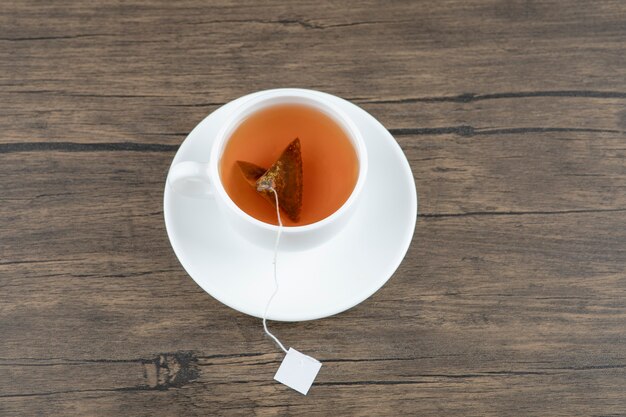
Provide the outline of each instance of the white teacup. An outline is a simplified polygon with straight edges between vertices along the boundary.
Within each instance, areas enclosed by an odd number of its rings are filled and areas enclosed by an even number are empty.
[[[314,223],[302,226],[283,226],[280,246],[281,250],[305,250],[318,245],[331,238],[348,222],[356,207],[363,188],[368,167],[367,152],[360,132],[351,119],[341,110],[322,95],[312,90],[298,89],[275,89],[261,92],[248,100],[235,109],[218,133],[208,156],[210,162],[189,161],[181,162],[171,167],[168,177],[168,184],[177,192],[191,197],[202,198],[213,198],[225,220],[247,239],[265,248],[272,248],[276,238],[278,227],[261,221],[251,216],[238,207],[231,199],[224,188],[219,173],[219,163],[226,144],[232,133],[250,115],[264,108],[281,104],[297,104],[309,106],[321,111],[330,117],[343,129],[350,140],[357,155],[359,166],[358,178],[350,196],[340,208],[327,217]]]

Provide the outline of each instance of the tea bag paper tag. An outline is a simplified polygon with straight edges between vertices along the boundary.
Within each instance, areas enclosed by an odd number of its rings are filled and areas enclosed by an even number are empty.
[[[322,365],[319,361],[290,347],[287,353],[274,377],[275,380],[305,395],[306,395],[318,373]]]

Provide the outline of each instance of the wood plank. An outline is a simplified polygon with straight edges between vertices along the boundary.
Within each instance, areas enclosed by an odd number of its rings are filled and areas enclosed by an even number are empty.
[[[451,133],[433,134],[410,134],[396,136],[412,166],[420,199],[420,213],[427,216],[481,212],[521,212],[607,210],[621,210],[625,208],[626,168],[623,163],[626,152],[621,133],[549,132],[498,134],[478,134],[468,138]],[[56,206],[62,214],[79,202],[95,207],[104,216],[122,209],[132,216],[151,215],[160,221],[161,195],[167,170],[174,151],[142,152],[114,152],[104,149],[100,152],[91,152],[88,148],[81,152],[63,152],[42,150],[35,152],[12,152],[0,154],[0,175],[7,180],[0,184],[1,199],[10,221],[30,216],[24,210],[49,210]],[[19,235],[22,229],[14,229],[13,233]],[[27,176],[31,181],[24,182],[22,178]],[[48,226],[43,217],[40,224]],[[102,206],[102,200],[111,200]],[[124,208],[119,204],[132,204]],[[18,175],[14,172],[20,166]]]
[[[417,94],[414,98],[394,100],[358,99],[353,101],[377,118],[396,136],[432,134],[430,135],[454,134],[461,137],[471,137],[483,135],[535,134],[547,131],[565,133],[586,133],[590,138],[607,133],[623,138],[626,134],[626,92],[614,94],[596,91],[537,91],[533,92],[500,93],[522,95],[521,97],[487,98],[462,98],[472,96],[448,96],[434,97]],[[5,133],[0,139],[0,153],[34,149],[48,149],[42,146],[27,145],[31,142],[66,142],[82,144],[115,143],[163,144],[167,147],[136,147],[140,150],[172,150],[181,142],[197,123],[220,106],[221,102],[212,103],[192,97],[173,100],[159,98],[77,97],[47,93],[28,94],[0,91],[0,96],[6,103],[5,118],[0,119],[0,127]],[[225,98],[226,102],[237,96]],[[549,94],[564,94],[555,97]],[[17,143],[21,146],[6,146]]]
[[[556,414],[611,413],[619,414],[623,408],[623,392],[620,382],[623,375],[611,370],[592,369],[575,371],[569,370],[530,373],[460,374],[424,376],[410,383],[381,384],[371,381],[362,384],[322,383],[306,397],[296,397],[283,387],[277,387],[266,381],[273,374],[268,365],[253,366],[245,362],[227,369],[211,365],[199,364],[200,368],[218,372],[257,372],[260,382],[245,382],[241,384],[218,384],[195,382],[191,385],[169,390],[122,390],[111,392],[104,390],[52,394],[10,398],[0,405],[0,410],[7,412],[38,412],[60,414],[72,413],[117,415],[121,414],[146,415],[145,404],[150,404],[153,410],[170,410],[179,414],[196,415],[220,411],[220,415],[315,415],[330,413],[340,407],[354,415],[376,415],[380,412],[411,414],[418,412],[427,414],[476,415],[484,414],[493,415],[534,414],[545,412]],[[350,373],[356,368],[369,367],[370,363],[360,363],[350,367],[329,363],[324,370],[328,373]],[[362,396],[365,401],[345,407],[355,395]],[[231,400],[255,391],[262,395],[242,399],[236,402]],[[545,408],[538,408],[539,403],[548,404]],[[588,385],[593,385],[596,389],[588,390]]]

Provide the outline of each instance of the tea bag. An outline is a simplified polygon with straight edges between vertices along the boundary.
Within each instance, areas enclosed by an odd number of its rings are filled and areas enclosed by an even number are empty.
[[[242,173],[248,182],[255,187],[257,191],[271,203],[276,206],[275,198],[271,190],[275,190],[278,201],[278,205],[292,221],[297,222],[300,217],[302,205],[303,181],[301,147],[299,138],[295,138],[286,148],[275,163],[266,171],[261,167],[249,162],[243,161],[236,161]]]
[[[319,361],[292,348],[286,349],[277,337],[268,330],[267,323],[267,317],[270,306],[279,289],[277,269],[278,249],[283,226],[280,211],[283,210],[291,220],[296,221],[300,218],[303,185],[302,178],[302,163],[300,142],[297,137],[286,148],[275,163],[267,170],[255,164],[244,161],[236,161],[247,182],[274,205],[278,222],[278,228],[274,247],[273,268],[274,290],[270,297],[267,301],[262,319],[264,331],[286,354],[274,377],[275,380],[305,395],[307,394],[317,375],[322,365]]]
[[[270,332],[267,326],[267,317],[270,306],[279,289],[277,269],[278,249],[283,226],[280,214],[280,206],[277,193],[275,189],[270,187],[267,191],[273,194],[275,201],[276,213],[279,227],[277,233],[274,248],[273,268],[274,286],[274,291],[266,303],[265,310],[262,317],[263,327],[266,334],[274,340],[278,347],[280,347],[286,354],[281,364],[274,377],[275,380],[305,395],[307,394],[317,375],[322,365],[319,361],[309,356],[302,353],[291,347],[287,350],[281,342],[274,334]]]

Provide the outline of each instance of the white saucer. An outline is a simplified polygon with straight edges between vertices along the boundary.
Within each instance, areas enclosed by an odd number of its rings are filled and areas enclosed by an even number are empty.
[[[331,99],[351,117],[361,131],[368,151],[369,169],[358,208],[349,224],[335,237],[321,246],[302,252],[278,253],[278,270],[279,290],[268,313],[268,320],[297,321],[318,319],[342,312],[360,303],[378,290],[393,274],[406,254],[414,232],[417,213],[417,198],[412,171],[401,149],[388,131],[373,117],[352,103],[320,92]],[[194,199],[179,195],[166,186],[164,194],[164,214],[167,232],[174,251],[187,272],[201,288],[225,305],[252,316],[261,317],[267,301],[273,290],[272,251],[260,248],[243,238],[221,219],[213,200]],[[224,105],[199,123],[181,145],[172,164],[185,160],[208,161],[213,138],[226,117],[247,96]]]

